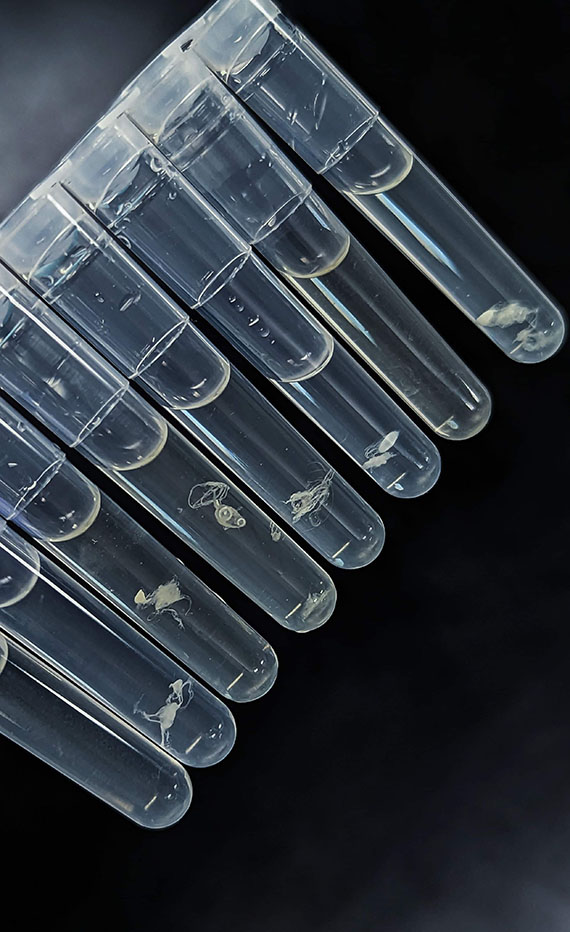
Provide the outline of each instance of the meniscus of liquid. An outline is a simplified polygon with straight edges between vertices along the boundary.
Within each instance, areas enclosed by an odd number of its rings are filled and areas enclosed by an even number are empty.
[[[58,184],[25,200],[3,226],[0,236],[3,256],[57,312],[166,410],[186,430],[198,438],[325,558],[344,569],[368,565],[381,551],[385,530],[376,512],[228,360],[191,324],[187,315],[139,268],[122,247]]]
[[[334,609],[336,594],[331,578],[308,555],[217,468],[188,439],[173,427],[88,345],[12,274],[0,267],[0,385],[33,415],[37,415],[65,443],[76,448],[281,624],[300,632],[323,625]]]
[[[491,406],[488,391],[435,331],[312,189],[310,183],[285,156],[239,101],[185,43],[176,39],[135,78],[116,103],[117,112],[124,110],[190,183],[231,223],[244,239],[254,247],[368,363],[428,425],[440,435],[450,439],[464,439],[474,435],[488,422]],[[246,304],[236,295],[234,307]],[[261,317],[269,335],[266,312]]]
[[[307,36],[289,22],[271,0],[218,0],[178,40],[184,46],[192,38],[192,49],[224,82],[317,172],[321,174],[378,228],[453,301],[510,359],[525,363],[541,362],[554,354],[563,342],[565,326],[561,310],[416,154],[362,93]]]
[[[0,398],[0,514],[34,538],[40,548],[56,556],[173,655],[226,698],[239,702],[251,701],[265,694],[275,681],[278,661],[270,645],[168,550],[67,460],[63,452]]]
[[[57,172],[81,202],[89,204],[100,220],[120,238],[127,234],[131,250],[185,301],[190,303],[246,356],[259,370],[293,398],[302,409],[390,494],[413,498],[429,490],[439,475],[439,456],[434,446],[350,355],[344,352],[287,287],[252,253],[251,249],[126,117],[111,114],[85,138]],[[399,470],[404,481],[394,482],[389,470],[377,469],[367,450],[397,432],[399,450],[407,464]],[[361,433],[356,431],[351,409],[341,401],[348,388],[372,419],[364,445]],[[111,163],[116,171],[112,182],[108,182],[109,170],[103,170]],[[333,553],[333,561],[339,556],[338,547]],[[325,478],[317,475],[309,484]]]

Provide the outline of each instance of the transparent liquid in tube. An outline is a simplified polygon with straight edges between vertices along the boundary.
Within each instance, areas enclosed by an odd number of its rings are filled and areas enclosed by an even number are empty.
[[[344,240],[330,232],[331,248],[329,254],[320,246],[316,250],[307,249],[307,238],[303,235],[310,223],[303,223],[304,217],[313,213],[311,206],[303,206],[258,247],[263,254],[270,248],[289,281],[318,312],[325,312],[329,321],[348,342],[371,366],[439,435],[448,439],[465,439],[478,433],[487,423],[491,412],[491,400],[485,387],[439,337],[425,320],[418,329],[416,312],[399,289],[386,277],[379,278],[377,264],[358,242],[347,236]]]
[[[182,53],[176,41],[135,78],[118,103],[145,132],[192,185],[219,210],[223,217],[307,300],[436,432],[450,439],[464,439],[477,433],[487,422],[491,408],[489,394],[474,375],[421,316],[311,188],[307,179],[297,170],[237,100],[191,51]],[[224,290],[214,297],[212,309],[218,326],[240,308],[243,315],[258,304],[258,281],[246,301],[234,296],[234,308],[224,307]],[[284,306],[278,314],[271,296],[260,314],[249,314],[248,327],[256,317],[263,327],[269,305],[272,309],[272,325],[281,317],[290,327],[293,308]],[[339,164],[346,175],[356,152],[375,131],[373,127]],[[293,381],[288,372],[280,372],[281,381]],[[238,285],[245,272],[238,272]],[[385,184],[387,172],[381,172]]]
[[[191,324],[188,317],[71,196],[59,185],[51,186],[24,201],[4,225],[3,254],[52,307],[126,375],[137,383],[170,412],[177,422],[196,436],[288,523],[335,565],[353,569],[367,564],[377,556],[384,542],[384,527],[375,512],[261,394]],[[342,547],[342,561],[336,556]]]
[[[334,608],[336,594],[331,578],[281,530],[221,472],[122,379],[44,306],[21,284],[16,297],[5,289],[0,320],[0,384],[34,414],[40,411],[47,424],[65,441],[76,446],[162,521],[280,623],[297,631],[313,629],[326,621]],[[18,281],[7,272],[6,282]]]
[[[217,469],[203,458],[195,464],[194,473],[189,473],[188,442],[180,433],[171,427],[157,414],[154,441],[150,437],[147,422],[148,451],[153,446],[154,456],[145,451],[135,469],[131,463],[131,445],[122,443],[129,433],[124,425],[138,414],[132,409],[119,404],[92,433],[83,444],[84,450],[98,461],[105,457],[119,483],[150,509],[180,536],[196,542],[197,549],[203,550],[200,540],[211,539],[209,560],[223,574],[226,566],[232,566],[241,588],[285,626],[300,630],[318,627],[329,617],[335,602],[335,592],[329,577],[269,519],[264,516],[251,501],[231,487]]]
[[[227,698],[242,702],[251,701],[265,694],[276,680],[277,659],[269,644],[169,551],[67,460],[61,450],[0,398],[0,515],[22,529],[46,550],[60,558],[81,580],[85,580],[181,662]]]
[[[86,237],[71,226],[65,234],[65,242],[61,236],[53,243],[52,249],[35,268],[26,273],[26,278],[34,283],[46,301],[54,306],[62,301],[73,306],[75,315],[80,318],[92,336],[92,341],[97,348],[102,348],[111,341],[122,347],[136,347],[138,353],[125,356],[125,364],[132,377],[144,372],[145,379],[169,406],[180,408],[210,403],[223,391],[229,377],[229,366],[222,357],[201,346],[193,333],[189,333],[185,322],[173,316],[171,329],[148,341],[149,322],[163,320],[166,297],[163,292],[153,288],[147,277],[137,282],[129,264],[123,266],[117,261],[105,234],[91,247],[85,243]],[[123,329],[129,333],[125,340],[121,336]],[[135,343],[133,331],[141,333]],[[142,310],[145,318],[139,321]]]
[[[282,15],[276,5],[266,0],[219,0],[187,30],[187,40],[192,39],[192,50],[316,171],[324,176],[399,247],[424,273],[512,359],[525,363],[539,362],[555,353],[563,341],[565,325],[563,315],[551,299],[415,154],[394,129],[379,114],[377,109],[313,42]],[[179,40],[184,48],[185,34]]]
[[[462,205],[423,162],[416,158],[408,176],[392,189],[365,195],[352,188],[343,193],[373,222],[380,224],[384,232],[417,265],[511,358],[521,363],[535,363],[549,358],[560,346],[564,338],[565,326],[563,317],[551,300],[513,260],[502,246],[492,240],[475,218],[466,214]]]
[[[187,811],[192,799],[192,786],[185,770],[179,762],[13,640],[0,634],[0,733],[55,769],[140,826],[155,829],[167,828],[180,820]],[[33,791],[42,794],[41,773],[39,782]]]
[[[220,599],[113,502],[86,479],[79,485],[75,468],[66,462],[18,517],[18,524],[99,589],[103,580],[106,594],[148,633],[223,695],[233,701],[246,702],[264,695],[273,684],[277,673],[277,659],[269,644],[255,632]]]
[[[232,748],[235,738],[235,726],[232,715],[224,704],[190,676],[188,672],[135,630],[126,622],[12,530],[5,525],[0,535],[0,627],[21,641],[122,718],[188,765],[206,768],[223,759]]]
[[[215,268],[209,249],[208,231],[216,219],[200,210],[189,196],[184,182],[177,179],[151,151],[143,151],[135,159],[128,178],[123,176],[117,190],[108,191],[96,211],[111,228],[120,241],[166,280],[171,287],[192,305],[209,304],[215,313],[223,306],[223,320],[229,330],[244,338],[272,374],[277,370],[284,380],[301,379],[319,370],[329,360],[332,350],[332,341],[320,327],[310,325],[304,316],[289,314],[285,321],[272,311],[271,324],[266,321],[265,302],[281,300],[279,294],[259,272],[257,262],[248,251],[229,255],[226,266]],[[231,298],[225,299],[229,287],[232,291]],[[192,236],[192,250],[188,244],[188,236]],[[158,255],[156,242],[161,243]],[[202,255],[200,244],[204,243]]]

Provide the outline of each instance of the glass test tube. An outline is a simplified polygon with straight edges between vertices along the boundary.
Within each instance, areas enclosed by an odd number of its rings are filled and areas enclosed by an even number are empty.
[[[129,386],[127,382],[8,270],[0,266],[0,386],[45,423],[66,445],[74,446],[282,625],[301,632],[323,625],[333,611],[337,593],[329,576],[287,535],[184,437]]]
[[[187,315],[133,262],[125,251],[67,191],[57,184],[36,192],[16,209],[0,230],[0,251],[5,261],[113,364],[148,391],[172,416],[212,451],[327,559],[347,569],[368,565],[382,549],[385,534],[383,524],[372,508],[245,378],[191,324]]]
[[[305,34],[289,22],[271,0],[219,0],[178,39],[182,45],[189,45],[217,75],[317,172],[321,174],[395,244],[510,358],[527,364],[547,359],[560,347],[564,334],[564,319],[558,307],[420,159],[364,95]]]
[[[43,549],[54,554],[113,603],[185,665],[227,698],[240,702],[251,701],[265,694],[274,683],[277,673],[277,658],[269,644],[165,548],[68,461],[62,451],[0,398],[0,515],[29,533]]]
[[[427,491],[438,478],[440,463],[436,448],[350,356],[342,357],[342,381],[335,379],[338,353],[333,339],[270,270],[252,254],[251,247],[240,238],[127,117],[110,115],[90,132],[57,171],[57,176],[101,221],[182,298],[196,308],[260,370],[281,389],[310,379],[313,383],[323,375],[322,386],[312,389],[322,402],[318,424],[362,467],[386,490],[401,497],[414,497]],[[369,412],[375,444],[393,441],[401,461],[406,464],[404,481],[396,484],[386,470],[370,464],[371,457],[354,441],[351,416],[338,432],[335,411],[347,411],[342,402],[349,376],[353,394],[362,394],[361,406],[372,400]],[[389,438],[379,432],[381,424],[390,422]],[[296,392],[298,406],[305,407],[305,392]],[[404,448],[409,435],[414,434],[414,449]]]
[[[177,39],[135,78],[119,99],[116,110],[124,110],[186,178],[274,268],[282,274],[431,428],[449,439],[464,439],[477,433],[488,421],[491,405],[487,390],[408,300],[313,190],[307,179],[291,163],[235,97],[190,49],[183,52]]]
[[[235,742],[235,723],[228,708],[157,647],[10,528],[0,518],[0,628],[23,643],[130,724],[188,766],[203,767],[211,766],[226,757]]]
[[[175,759],[11,639],[0,634],[0,733],[28,751],[142,827],[159,829],[168,827],[181,819],[191,805],[192,789],[187,773]]]

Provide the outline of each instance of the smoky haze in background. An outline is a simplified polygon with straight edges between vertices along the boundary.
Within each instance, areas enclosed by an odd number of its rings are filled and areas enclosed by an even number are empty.
[[[200,11],[201,3],[187,3],[185,12],[181,4],[155,3],[104,0],[88,3],[61,0],[53,3],[0,2],[0,136],[2,143],[0,150],[0,220],[4,218],[49,171],[108,106],[122,87],[169,38]]]
[[[339,590],[339,610],[327,627],[301,640],[271,624],[232,591],[231,602],[276,647],[282,668],[274,691],[257,704],[236,710],[238,737],[235,752],[219,768],[192,776],[196,791],[193,807],[180,826],[159,834],[140,832],[14,747],[1,743],[3,886],[27,917],[64,932],[96,928],[139,932],[570,932],[570,639],[568,582],[569,348],[542,367],[516,366],[501,354],[328,187],[318,189],[493,392],[495,408],[491,425],[478,437],[460,444],[441,443],[443,474],[434,492],[415,502],[393,502],[320,439],[319,447],[385,518],[388,536],[385,552],[368,570],[334,574]],[[566,215],[560,201],[568,183],[567,51],[570,29],[565,3],[548,0],[527,11],[507,0],[481,0],[476,6],[436,0],[394,4],[364,0],[290,0],[286,9],[380,102],[387,114],[563,304],[569,297]],[[0,219],[8,213],[90,127],[132,75],[204,6],[192,0],[93,0],[89,2],[0,2]],[[315,438],[301,416],[287,408],[291,421]],[[178,544],[177,554],[193,566],[191,553]]]

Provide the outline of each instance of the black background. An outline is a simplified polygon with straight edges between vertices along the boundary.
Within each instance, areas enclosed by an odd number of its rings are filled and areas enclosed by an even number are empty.
[[[272,392],[271,396],[382,513],[389,533],[383,555],[367,570],[334,574],[339,590],[338,610],[326,627],[302,638],[279,628],[212,573],[207,578],[274,644],[282,670],[273,692],[254,705],[237,708],[238,742],[232,755],[211,771],[194,772],[195,800],[184,821],[163,833],[138,829],[9,742],[2,741],[2,901],[22,912],[5,926],[81,931],[87,928],[283,932],[562,932],[570,930],[570,639],[567,568],[569,462],[567,348],[547,364],[528,368],[509,361],[329,187],[317,187],[492,391],[496,408],[491,424],[479,437],[460,444],[440,442],[444,466],[440,483],[423,500],[390,500]],[[570,20],[562,0],[529,5],[511,2],[306,2],[289,0],[285,9],[376,99],[391,120],[562,303],[568,303],[568,47]],[[132,73],[201,8],[199,2],[63,2],[0,0],[0,217],[6,213],[89,126]],[[203,568],[182,545],[162,532],[163,540],[193,567]]]

